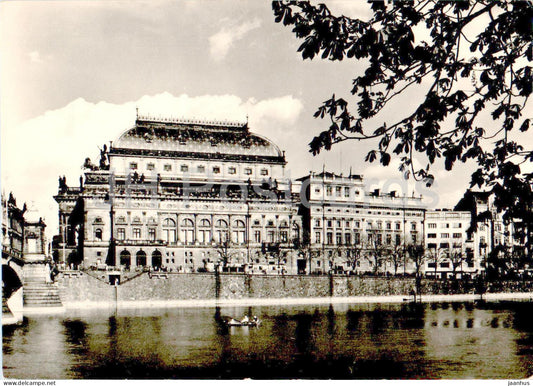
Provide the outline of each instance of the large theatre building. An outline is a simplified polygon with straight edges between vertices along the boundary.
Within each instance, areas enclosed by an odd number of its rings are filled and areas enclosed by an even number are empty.
[[[205,122],[138,117],[134,127],[125,132],[107,148],[103,148],[99,165],[95,165],[86,159],[84,176],[78,187],[69,187],[64,178],[59,181],[59,191],[55,198],[59,205],[60,234],[55,245],[59,260],[72,264],[83,262],[84,267],[113,266],[162,268],[176,272],[212,271],[217,264],[225,271],[259,273],[289,273],[297,266],[295,248],[301,238],[301,218],[297,215],[298,200],[285,173],[286,162],[284,153],[268,139],[250,132],[247,124],[222,122]]]

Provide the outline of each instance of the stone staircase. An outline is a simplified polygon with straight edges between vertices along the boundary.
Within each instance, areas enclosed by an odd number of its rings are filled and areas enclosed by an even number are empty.
[[[47,265],[42,263],[25,264],[23,268],[24,280],[23,299],[24,297],[24,308],[47,307],[62,307],[62,305],[59,294],[59,289],[50,281],[49,269]]]

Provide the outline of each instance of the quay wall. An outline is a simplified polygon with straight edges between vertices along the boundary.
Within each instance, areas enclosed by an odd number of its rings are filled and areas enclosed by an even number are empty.
[[[305,298],[369,296],[388,296],[399,295],[408,296],[415,287],[415,279],[411,277],[310,276],[289,275],[281,276],[269,276],[234,274],[201,274],[169,273],[163,276],[144,273],[115,287],[106,283],[101,279],[85,273],[81,273],[73,278],[59,274],[56,280],[62,302],[66,304],[70,303],[123,301],[132,302],[187,300],[200,300],[219,299],[224,300],[252,298],[256,299],[281,298]],[[422,279],[420,293],[426,295],[469,294],[479,293],[474,283],[426,279]],[[502,282],[488,286],[485,292],[533,292],[533,281],[518,282]]]

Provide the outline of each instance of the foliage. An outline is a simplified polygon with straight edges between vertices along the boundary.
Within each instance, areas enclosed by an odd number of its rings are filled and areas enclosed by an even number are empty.
[[[331,149],[334,144],[348,140],[377,140],[377,146],[366,155],[366,162],[378,161],[387,166],[393,155],[400,158],[400,171],[430,185],[434,179],[429,167],[441,158],[447,171],[457,162],[475,161],[479,167],[471,175],[471,185],[491,189],[495,194],[495,203],[501,209],[506,209],[509,217],[521,217],[530,212],[530,204],[533,197],[531,186],[533,174],[522,171],[521,164],[533,162],[533,152],[511,137],[513,133],[529,131],[531,117],[523,117],[533,85],[531,63],[533,56],[531,19],[533,15],[532,1],[443,1],[431,0],[409,1],[373,1],[370,5],[373,15],[368,21],[333,15],[324,4],[313,6],[307,1],[274,1],[272,5],[276,21],[291,26],[296,37],[304,40],[298,49],[304,60],[317,57],[337,61],[352,59],[366,65],[365,71],[354,78],[351,91],[356,100],[356,112],[352,114],[347,100],[333,96],[317,109],[314,117],[329,118],[331,124],[310,142],[310,151],[314,154]],[[415,108],[375,126],[374,122],[380,121],[386,107],[399,102],[413,88],[425,91]],[[414,158],[423,160],[421,169],[415,166]],[[487,118],[493,121],[486,125]]]

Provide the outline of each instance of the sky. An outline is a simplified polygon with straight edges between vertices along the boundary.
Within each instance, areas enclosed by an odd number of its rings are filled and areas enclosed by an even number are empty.
[[[405,184],[395,161],[388,167],[365,163],[364,158],[370,147],[370,143],[344,143],[314,158],[308,151],[308,144],[314,136],[327,127],[327,122],[312,117],[320,103],[334,94],[350,99],[351,80],[364,68],[363,64],[353,61],[334,62],[321,60],[303,61],[297,49],[300,44],[289,28],[275,22],[269,1],[234,0],[118,1],[93,0],[89,1],[48,0],[44,1],[4,1],[0,3],[0,91],[1,185],[4,192],[12,191],[19,205],[26,201],[29,208],[28,217],[46,219],[49,237],[57,231],[57,206],[52,196],[57,193],[58,176],[66,176],[68,185],[77,186],[85,157],[96,160],[101,146],[118,138],[121,133],[134,125],[136,113],[188,118],[248,121],[251,131],[267,136],[285,151],[291,177],[298,178],[311,171],[321,171],[323,167],[332,172],[362,174],[377,187]],[[458,165],[453,174],[445,172],[441,166],[435,168],[436,182],[430,190],[409,180],[405,193],[423,194],[429,207],[453,207],[468,186],[471,165]],[[361,18],[369,17],[369,7],[364,1],[333,1],[328,3],[333,12]],[[411,95],[407,95],[388,112],[392,117],[410,107]]]

